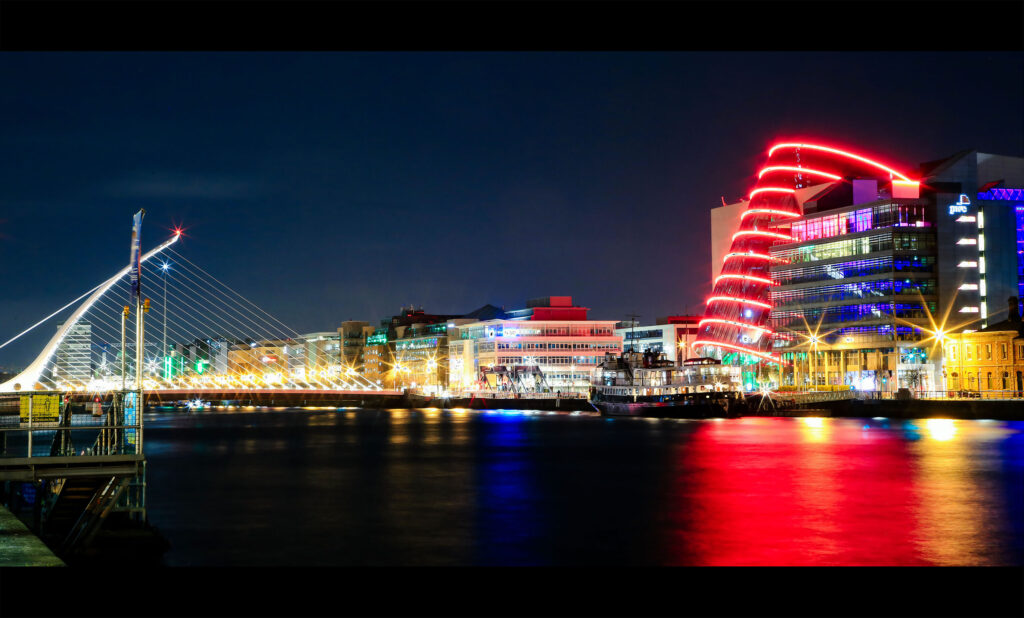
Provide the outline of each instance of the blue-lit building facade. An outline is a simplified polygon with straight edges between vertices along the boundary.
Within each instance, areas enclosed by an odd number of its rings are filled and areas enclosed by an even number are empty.
[[[793,240],[772,245],[770,327],[775,331],[773,350],[783,360],[779,383],[798,387],[850,385],[863,390],[943,390],[947,387],[941,346],[936,344],[934,333],[970,332],[1006,318],[1008,296],[1024,297],[1024,194],[1024,159],[969,151],[921,165],[919,195],[896,197],[886,178],[861,178],[817,185],[801,192],[803,215],[775,228],[789,234]]]

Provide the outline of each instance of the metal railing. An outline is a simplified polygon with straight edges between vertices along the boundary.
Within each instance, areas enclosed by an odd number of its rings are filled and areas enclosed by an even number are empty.
[[[1024,399],[1024,390],[1002,390],[992,389],[990,390],[929,390],[925,391],[911,390],[908,398],[912,399],[945,400],[1004,400],[1008,401]],[[904,396],[897,392],[887,391],[858,391],[858,398],[872,400],[897,400]]]
[[[460,394],[461,397],[469,397],[501,399],[588,399],[590,394],[586,393],[573,391],[551,392],[521,392],[494,390],[478,390],[476,391],[466,391]]]
[[[8,398],[0,408],[0,462],[6,459],[100,455],[140,455],[140,446],[137,441],[140,437],[141,424],[124,424],[122,414],[109,410],[98,416],[81,412],[75,414],[71,404],[61,399],[56,415],[52,415],[53,409],[37,408],[35,403],[45,401],[44,397],[55,397],[61,394],[44,392],[35,392],[22,395],[15,399],[16,405],[12,406]],[[23,400],[27,400],[27,414]],[[34,414],[39,409],[43,414]]]

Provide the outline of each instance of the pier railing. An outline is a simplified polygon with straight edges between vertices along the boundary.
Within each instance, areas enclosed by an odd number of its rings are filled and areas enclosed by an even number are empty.
[[[0,469],[13,459],[136,455],[141,458],[140,432],[141,426],[138,422],[125,424],[123,413],[117,414],[109,410],[97,416],[81,411],[77,415],[62,393],[40,391],[0,399]]]
[[[589,399],[588,393],[574,392],[547,393],[527,392],[520,392],[493,390],[479,390],[475,391],[465,391],[459,396],[494,399]]]

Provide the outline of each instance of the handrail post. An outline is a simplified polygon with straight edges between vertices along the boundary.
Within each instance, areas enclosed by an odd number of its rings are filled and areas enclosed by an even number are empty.
[[[33,433],[32,429],[33,425],[33,403],[34,395],[29,392],[28,399],[28,403],[29,407],[28,412],[28,451],[27,456],[32,458],[33,442]]]

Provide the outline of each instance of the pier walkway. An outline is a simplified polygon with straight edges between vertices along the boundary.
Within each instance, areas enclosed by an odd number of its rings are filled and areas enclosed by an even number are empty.
[[[22,522],[5,507],[0,506],[0,567],[37,566],[66,566],[63,562]]]

